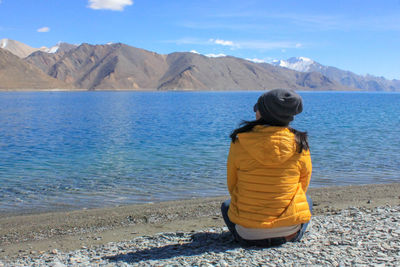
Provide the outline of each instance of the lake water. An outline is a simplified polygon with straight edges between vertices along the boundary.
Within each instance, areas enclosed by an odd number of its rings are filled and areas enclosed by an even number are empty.
[[[230,142],[229,135],[242,119],[251,120],[254,116],[252,108],[261,92],[2,92],[0,96],[0,212],[19,212],[100,207],[227,194],[226,187],[225,165]],[[313,164],[311,187],[341,185],[400,182],[400,93],[303,92],[304,112],[296,117],[292,127],[309,132]]]

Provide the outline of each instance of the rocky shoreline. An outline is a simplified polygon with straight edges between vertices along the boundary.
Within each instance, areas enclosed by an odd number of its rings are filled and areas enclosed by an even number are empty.
[[[11,261],[6,260],[0,261],[0,266],[69,266],[73,265],[90,266],[261,266],[280,266],[284,265],[297,266],[311,265],[340,266],[357,265],[364,266],[371,265],[398,266],[400,262],[400,206],[384,206],[373,209],[359,208],[351,208],[345,209],[336,214],[314,216],[310,224],[309,229],[302,241],[294,243],[289,242],[280,247],[265,249],[253,247],[242,248],[233,240],[226,227],[214,228],[199,231],[183,232],[165,232],[154,235],[137,237],[129,241],[113,242],[89,248],[84,246],[77,250],[68,252],[62,252],[56,249],[48,252],[34,251]]]
[[[0,266],[62,266],[66,265],[99,266],[156,266],[195,265],[199,266],[320,265],[368,265],[382,264],[395,266],[400,264],[400,184],[392,184],[309,189],[309,193],[313,199],[315,212],[308,233],[300,243],[288,243],[278,248],[267,249],[251,248],[242,248],[234,242],[224,226],[219,210],[219,205],[225,197],[169,202],[92,210],[0,217]]]

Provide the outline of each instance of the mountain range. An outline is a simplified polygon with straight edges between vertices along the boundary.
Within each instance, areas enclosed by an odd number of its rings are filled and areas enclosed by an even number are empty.
[[[42,89],[60,88],[67,89],[106,90],[120,89],[137,90],[265,90],[282,87],[298,90],[368,90],[392,91],[400,90],[400,84],[397,88],[396,80],[391,81],[381,78],[379,85],[361,88],[362,84],[361,80],[357,80],[360,86],[356,88],[355,83],[344,83],[345,76],[340,76],[341,72],[347,73],[336,68],[323,66],[319,64],[325,73],[314,68],[309,70],[294,70],[292,65],[283,66],[283,62],[270,64],[266,63],[255,63],[244,59],[228,56],[214,58],[190,52],[178,52],[164,55],[119,43],[100,45],[83,44],[75,45],[60,43],[51,48],[32,48],[17,41],[2,39],[0,43],[0,89],[19,89],[23,88]]]
[[[341,85],[365,91],[400,91],[400,80],[389,80],[382,77],[377,77],[372,75],[368,75],[362,76],[349,71],[342,70],[335,67],[327,66],[322,65],[308,58],[302,57],[293,57],[286,60],[277,60],[272,62],[273,65],[278,66],[285,68],[291,69],[302,72],[317,72],[322,74],[332,80],[339,82]]]
[[[10,52],[4,49],[0,49],[0,89],[12,90],[13,89],[55,89],[57,88],[70,89],[75,87],[62,81],[56,79],[48,75],[35,66],[28,63],[18,57]]]
[[[48,53],[54,53],[62,51],[67,51],[73,48],[77,47],[77,45],[67,44],[69,43],[63,43],[61,42],[56,45],[49,48],[46,47],[34,48],[27,45],[18,41],[7,39],[1,39],[0,42],[0,48],[4,49],[9,51],[20,58],[24,58],[37,51],[42,51]]]

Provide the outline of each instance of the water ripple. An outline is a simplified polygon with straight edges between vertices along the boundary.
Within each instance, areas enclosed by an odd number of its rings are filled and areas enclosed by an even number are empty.
[[[107,206],[226,194],[226,158],[229,147],[229,134],[242,119],[253,120],[252,108],[260,92],[163,92],[140,93],[136,92],[81,92],[77,93],[57,92],[42,93],[0,93],[0,212],[66,209]],[[400,115],[400,93],[302,93],[305,110],[295,120],[293,127],[309,132],[313,163],[313,174],[311,186],[319,186],[399,182],[400,164]]]

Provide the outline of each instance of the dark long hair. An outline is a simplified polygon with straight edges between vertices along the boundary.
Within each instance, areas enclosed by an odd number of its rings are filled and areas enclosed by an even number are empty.
[[[269,124],[262,118],[259,118],[261,119],[250,121],[242,121],[239,128],[233,130],[231,134],[230,133],[230,137],[231,139],[234,144],[237,139],[237,134],[252,131],[253,128],[258,125],[270,126],[274,126],[287,127],[295,136],[295,140],[297,145],[297,149],[298,153],[302,153],[303,150],[307,151],[309,148],[308,137],[307,132],[302,132],[297,130],[290,127],[288,127],[288,125],[277,122],[273,125]]]

